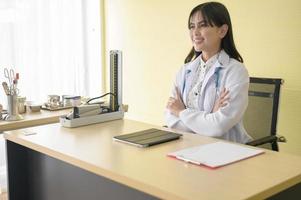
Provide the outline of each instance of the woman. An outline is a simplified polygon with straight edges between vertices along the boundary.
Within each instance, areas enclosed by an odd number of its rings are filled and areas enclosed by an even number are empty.
[[[209,2],[198,5],[191,11],[188,21],[188,26],[193,47],[185,60],[185,64],[178,72],[172,94],[167,104],[167,110],[165,116],[168,127],[199,134],[207,136],[215,137],[241,143],[246,143],[252,139],[246,132],[242,122],[243,116],[248,104],[248,96],[249,78],[247,70],[242,63],[243,59],[236,49],[233,38],[231,20],[228,12],[226,8],[223,4],[215,2]]]

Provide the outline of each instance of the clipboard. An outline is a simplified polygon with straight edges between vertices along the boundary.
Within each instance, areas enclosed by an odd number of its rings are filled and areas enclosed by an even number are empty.
[[[182,135],[177,133],[162,130],[153,128],[141,131],[123,135],[115,136],[114,135],[113,140],[129,144],[140,147],[147,147],[175,140],[179,139]]]
[[[233,163],[258,155],[264,153],[264,150],[256,148],[253,148],[237,144],[225,142],[216,142],[214,143],[206,144],[192,147],[180,150],[175,152],[169,153],[166,155],[189,163],[198,165],[202,165],[206,166],[210,168],[216,168],[224,166]]]

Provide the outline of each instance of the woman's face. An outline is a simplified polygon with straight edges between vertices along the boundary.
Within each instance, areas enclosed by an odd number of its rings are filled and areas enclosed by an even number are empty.
[[[225,34],[222,34],[223,31],[221,30],[223,26],[222,27],[218,27],[214,25],[212,28],[208,22],[207,23],[203,17],[201,12],[197,12],[191,17],[189,27],[191,40],[194,47],[195,51],[202,51],[203,53],[208,52],[208,53],[213,52],[215,52],[219,50],[221,45],[221,41]]]

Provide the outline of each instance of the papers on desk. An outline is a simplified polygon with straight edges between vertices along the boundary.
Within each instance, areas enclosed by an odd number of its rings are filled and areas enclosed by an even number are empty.
[[[168,154],[168,156],[176,158],[180,160],[199,165],[203,165],[207,166],[211,168],[215,168],[219,167],[235,162],[264,153],[264,150],[256,149],[248,147],[230,143],[224,142],[217,142],[193,147],[174,152]]]

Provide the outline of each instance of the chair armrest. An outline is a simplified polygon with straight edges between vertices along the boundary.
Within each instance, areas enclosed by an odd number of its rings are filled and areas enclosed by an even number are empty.
[[[274,136],[269,136],[254,140],[245,144],[248,144],[246,145],[257,146],[268,143],[273,143],[278,141],[278,140],[277,136],[273,135]]]

